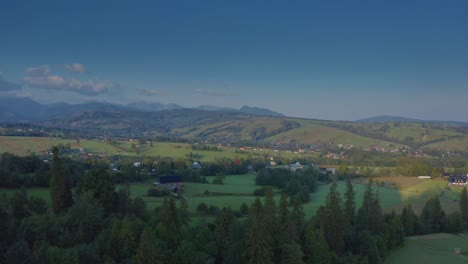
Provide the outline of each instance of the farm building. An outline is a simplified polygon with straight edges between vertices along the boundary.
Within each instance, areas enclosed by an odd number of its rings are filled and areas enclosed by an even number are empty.
[[[169,189],[174,192],[176,192],[183,189],[183,184],[182,177],[178,175],[168,175],[164,176],[161,176],[159,177],[159,181],[155,181],[153,184],[153,185],[158,186],[165,187]]]
[[[431,176],[418,176],[419,179],[431,179]]]
[[[468,177],[464,175],[455,175],[450,177],[449,182],[453,185],[462,186],[466,186],[468,181]]]
[[[321,173],[324,174],[330,174],[335,175],[336,173],[336,168],[329,168],[321,167],[320,170]]]

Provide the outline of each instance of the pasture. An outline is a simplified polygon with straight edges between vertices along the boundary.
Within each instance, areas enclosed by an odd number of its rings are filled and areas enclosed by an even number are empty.
[[[385,180],[384,187],[373,185],[374,192],[378,192],[382,207],[387,213],[394,209],[398,214],[406,203],[411,203],[416,215],[420,213],[427,199],[435,195],[440,195],[440,199],[443,210],[448,214],[459,209],[459,197],[461,189],[457,187],[451,187],[447,189],[447,182],[443,180],[423,180],[405,177],[390,177],[386,178],[377,178],[377,181]],[[201,183],[184,183],[184,195],[187,199],[189,210],[192,214],[196,214],[196,210],[198,205],[203,202],[209,206],[211,205],[219,207],[230,207],[234,210],[239,210],[242,203],[250,204],[257,198],[253,194],[254,190],[261,187],[255,185],[255,174],[248,174],[244,175],[230,175],[225,177],[223,185],[213,184],[211,183],[214,177],[206,177],[209,183],[205,184]],[[133,183],[129,185],[132,197],[141,197],[147,204],[148,209],[152,210],[162,204],[164,197],[148,197],[147,194],[148,189],[153,188],[152,181],[142,183]],[[328,192],[331,184],[319,185],[317,192],[310,194],[310,202],[303,204],[304,211],[307,217],[313,216],[319,207],[325,203]],[[353,186],[356,193],[356,203],[357,209],[362,203],[363,195],[368,186],[367,181],[355,180]],[[30,188],[27,195],[40,197],[44,199],[50,204],[50,196],[48,188]],[[4,188],[0,190],[0,195],[4,194],[11,197],[17,190]],[[338,182],[338,190],[341,194],[342,198],[345,191],[345,182]],[[280,196],[280,190],[274,190],[275,199],[278,203]],[[396,182],[400,185],[400,188],[395,188],[391,181]]]
[[[191,144],[183,143],[159,142],[153,142],[152,147],[149,143],[141,145],[138,153],[132,148],[132,144],[138,144],[138,141],[118,141],[110,142],[99,140],[92,140],[82,139],[79,143],[74,139],[59,139],[43,137],[20,137],[0,136],[0,153],[7,152],[22,156],[30,155],[32,153],[39,153],[50,149],[58,144],[69,145],[72,150],[76,150],[83,148],[86,153],[110,155],[137,156],[143,157],[148,156],[155,157],[186,158],[189,153],[201,155],[200,161],[208,162],[213,161],[219,158],[238,159],[253,157],[263,158],[265,155],[269,155],[286,158],[293,160],[303,156],[304,154],[300,154],[289,151],[280,151],[276,150],[247,148],[243,150],[232,147],[223,147],[221,151],[209,151],[193,150]]]
[[[433,264],[444,263],[457,264],[468,263],[468,233],[463,235],[447,234],[433,234],[422,236],[407,237],[406,244],[404,247],[394,250],[387,258],[384,263],[386,264],[409,263],[418,263]],[[455,248],[460,248],[462,254],[458,254],[455,252]]]
[[[34,188],[30,188],[26,189],[28,197],[34,196],[43,199],[49,206],[51,203],[51,198],[49,188],[45,188],[33,187]],[[22,190],[18,189],[14,189],[0,188],[0,197],[4,195],[7,197],[11,197],[15,195],[17,191],[18,192]]]

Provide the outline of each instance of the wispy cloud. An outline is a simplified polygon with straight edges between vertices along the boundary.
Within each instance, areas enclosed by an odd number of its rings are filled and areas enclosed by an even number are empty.
[[[18,84],[12,83],[4,79],[3,75],[0,71],[0,91],[8,91],[17,90],[21,88],[22,87]]]
[[[140,95],[147,96],[164,96],[168,94],[164,91],[159,90],[155,89],[144,89],[140,90]]]
[[[51,75],[51,69],[49,65],[43,65],[36,67],[31,67],[26,69],[27,75],[23,79],[26,85],[33,88],[39,88],[74,92],[85,95],[94,96],[99,94],[112,92],[118,89],[116,85],[109,81],[91,80],[92,79],[85,80],[81,80],[69,77],[57,75]],[[79,70],[82,68],[78,67],[74,70]],[[82,70],[86,70],[83,66]]]
[[[196,89],[195,92],[196,93],[203,95],[210,96],[216,96],[220,97],[227,96],[236,96],[236,94],[230,93],[225,91],[217,90],[212,90],[200,89]]]
[[[65,64],[64,66],[67,71],[77,73],[83,73],[87,72],[87,71],[86,67],[82,64],[78,63],[73,63],[71,64]]]
[[[35,76],[33,77],[41,76],[45,76],[49,75],[51,70],[50,69],[50,65],[46,65],[48,64],[44,65],[43,65],[35,67],[30,67],[26,69],[28,76]]]

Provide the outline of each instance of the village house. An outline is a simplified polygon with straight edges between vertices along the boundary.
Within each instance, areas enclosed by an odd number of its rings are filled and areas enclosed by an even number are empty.
[[[160,176],[158,181],[153,182],[153,185],[156,186],[164,187],[169,189],[173,192],[177,192],[181,190],[183,190],[183,184],[182,177],[179,175],[167,175],[165,176]]]

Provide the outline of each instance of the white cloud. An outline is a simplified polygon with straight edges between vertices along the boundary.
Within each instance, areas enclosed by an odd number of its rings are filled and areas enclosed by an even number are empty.
[[[202,95],[211,96],[221,96],[219,97],[228,96],[234,96],[236,95],[225,91],[214,90],[196,89],[195,92]]]
[[[78,63],[74,63],[70,64],[65,64],[64,66],[66,70],[71,72],[78,73],[83,73],[87,72],[87,71],[86,67],[82,64]]]
[[[28,74],[28,76],[46,76],[50,74],[50,65],[43,65],[35,67],[30,67],[26,69],[26,71]]]
[[[56,75],[50,75],[51,72],[49,64],[36,67],[31,67],[26,69],[27,75],[23,79],[26,85],[33,88],[38,88],[73,92],[85,95],[94,96],[99,94],[106,93],[117,90],[117,86],[108,81],[88,80],[81,80],[74,78]],[[79,66],[70,69],[79,70],[86,70],[80,63]]]
[[[143,89],[141,90],[140,91],[140,95],[147,96],[162,96],[167,95],[167,93],[163,91],[155,89]]]

